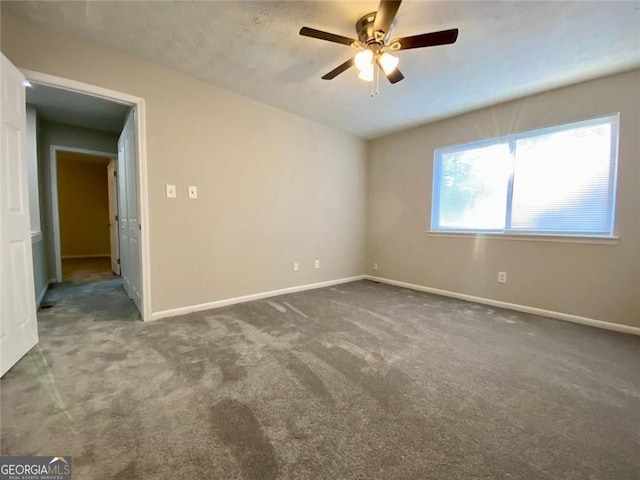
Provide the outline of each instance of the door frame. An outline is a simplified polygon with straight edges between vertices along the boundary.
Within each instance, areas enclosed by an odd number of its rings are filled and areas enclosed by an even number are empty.
[[[50,145],[50,165],[51,195],[50,201],[51,205],[54,246],[53,251],[54,255],[55,273],[56,282],[60,283],[62,280],[62,265],[61,242],[59,204],[57,172],[57,156],[58,152],[70,152],[84,154],[112,159],[118,156],[117,154],[59,145]]]
[[[107,166],[109,214],[109,232],[111,263],[111,269],[114,274],[121,275],[120,260],[120,244],[119,246],[120,231],[118,195],[118,170],[117,168],[118,158],[111,158]],[[116,239],[115,244],[112,240],[112,226],[115,225],[115,229]],[[114,264],[118,267],[114,269]],[[112,190],[115,186],[115,192]],[[114,216],[111,215],[115,212]]]
[[[138,184],[138,216],[140,227],[140,272],[142,288],[141,295],[142,310],[141,315],[143,321],[151,320],[152,308],[151,304],[149,228],[149,214],[147,180],[147,154],[146,121],[145,99],[117,91],[61,77],[25,69],[20,69],[27,80],[41,84],[101,98],[132,107],[135,111],[137,180]]]

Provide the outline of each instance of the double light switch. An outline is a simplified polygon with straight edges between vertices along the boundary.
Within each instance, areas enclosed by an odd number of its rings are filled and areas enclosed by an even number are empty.
[[[166,198],[177,198],[177,191],[175,185],[166,184]],[[188,199],[197,199],[198,195],[197,186],[188,186]]]

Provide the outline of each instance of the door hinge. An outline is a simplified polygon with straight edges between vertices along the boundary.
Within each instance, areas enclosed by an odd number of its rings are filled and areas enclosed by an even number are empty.
[[[119,221],[119,216],[117,215],[115,215],[115,220],[116,222]]]
[[[117,259],[117,264],[120,265],[120,258]]]
[[[139,229],[141,232],[141,224],[139,224]]]
[[[113,176],[116,177],[117,177],[117,172],[115,169],[113,172]]]

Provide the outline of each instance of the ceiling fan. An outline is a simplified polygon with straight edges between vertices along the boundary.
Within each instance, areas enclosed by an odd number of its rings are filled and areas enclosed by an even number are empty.
[[[300,35],[354,47],[361,51],[357,54],[323,76],[323,80],[331,80],[354,65],[359,69],[359,78],[373,82],[375,74],[378,83],[380,70],[391,83],[395,84],[405,78],[397,66],[400,60],[388,51],[395,51],[450,44],[455,43],[458,36],[458,28],[393,39],[389,39],[396,22],[396,15],[402,0],[389,1],[381,0],[377,11],[365,15],[356,22],[356,29],[358,36],[358,40],[303,26],[299,32]]]

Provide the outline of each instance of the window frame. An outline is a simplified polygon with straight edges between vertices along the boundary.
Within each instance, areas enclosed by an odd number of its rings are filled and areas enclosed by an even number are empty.
[[[434,149],[430,225],[429,233],[435,236],[474,236],[483,235],[496,238],[518,237],[532,239],[552,240],[557,239],[576,239],[613,240],[617,244],[617,239],[615,227],[616,214],[619,138],[619,132],[620,112],[575,121],[565,122],[506,135],[452,145]],[[609,158],[610,164],[610,175],[608,188],[611,193],[611,210],[609,230],[608,234],[597,232],[581,232],[541,230],[517,230],[511,229],[514,174],[510,176],[507,187],[507,198],[505,212],[505,229],[445,228],[439,226],[440,213],[439,202],[441,190],[441,180],[442,157],[452,153],[507,143],[511,155],[515,158],[516,142],[519,140],[565,130],[559,127],[574,128],[581,128],[606,122],[611,125],[611,149]]]

